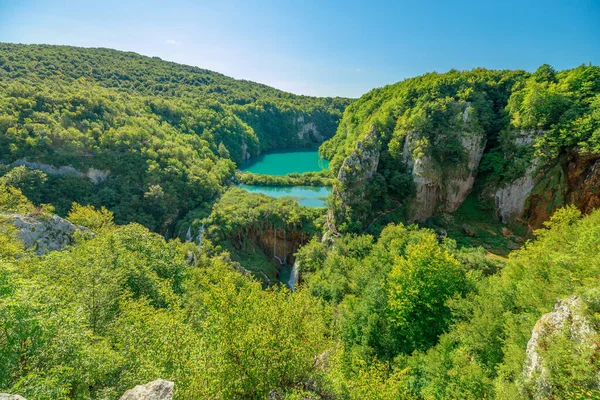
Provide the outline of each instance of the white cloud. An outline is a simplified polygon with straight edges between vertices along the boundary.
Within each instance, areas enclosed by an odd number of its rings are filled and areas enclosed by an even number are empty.
[[[175,45],[180,44],[179,42],[175,40],[169,39],[164,42],[170,45]]]
[[[356,72],[361,72],[361,69],[360,68],[356,68]]]

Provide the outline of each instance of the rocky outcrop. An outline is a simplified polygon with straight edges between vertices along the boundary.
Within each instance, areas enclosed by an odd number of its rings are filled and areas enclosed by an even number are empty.
[[[298,132],[297,134],[298,138],[301,142],[306,141],[314,141],[320,143],[324,141],[327,138],[318,131],[317,125],[313,122],[305,122],[305,117],[302,115],[296,119],[296,123],[298,126]]]
[[[86,177],[92,181],[92,183],[97,184],[103,182],[109,176],[110,172],[111,171],[107,171],[101,170],[91,167],[92,168],[89,168],[85,174]]]
[[[143,385],[138,385],[124,393],[120,400],[172,400],[174,392],[174,382],[161,379],[156,380]],[[21,396],[1,393],[0,393],[0,400],[27,400]]]
[[[566,171],[569,192],[567,195],[567,199],[571,204],[575,204],[582,212],[589,213],[594,210],[600,208],[600,154],[580,153],[573,151],[569,156]]]
[[[158,379],[144,385],[139,385],[127,391],[119,400],[173,400],[174,382]]]
[[[550,373],[542,355],[542,349],[546,349],[554,336],[567,333],[570,340],[578,345],[593,348],[597,347],[594,338],[597,333],[582,313],[585,306],[584,302],[576,295],[557,301],[554,311],[543,315],[534,326],[526,351],[526,357],[523,370],[524,383],[534,397],[538,399],[548,398],[552,393],[552,384],[550,380]]]
[[[377,144],[377,130],[373,125],[368,134],[364,137],[363,141],[358,141],[354,149],[350,155],[345,158],[338,173],[338,181],[343,186],[341,191],[339,187],[335,190],[345,203],[350,204],[360,198],[364,195],[364,186],[369,183],[371,179],[377,170],[380,154]]]
[[[511,223],[518,221],[528,226],[530,230],[539,229],[557,208],[570,204],[574,205],[584,213],[588,213],[595,209],[600,207],[600,154],[581,153],[573,149],[568,154],[564,154],[549,163],[542,165],[540,159],[534,159],[522,177],[496,190],[494,197],[499,216],[504,223]]]
[[[532,192],[536,184],[535,173],[536,167],[533,162],[523,176],[505,185],[497,190],[494,194],[495,203],[497,211],[503,223],[511,223],[521,216],[524,210],[526,201]]]
[[[411,173],[415,187],[415,195],[408,203],[408,219],[412,221],[422,221],[439,212],[453,212],[457,210],[472,191],[476,176],[478,167],[483,155],[486,143],[485,133],[480,129],[472,129],[471,106],[466,102],[458,117],[462,119],[462,127],[456,127],[462,131],[458,134],[463,152],[461,161],[451,164],[446,163],[442,164],[428,155],[423,154],[415,157],[412,150],[416,143],[422,138],[418,132],[413,132],[407,135],[404,142],[403,161]]]
[[[529,165],[521,177],[498,188],[492,194],[498,215],[503,223],[509,224],[517,220],[521,220],[528,200],[538,182],[539,170],[541,162],[538,158],[533,158]],[[536,131],[520,131],[512,142],[517,149],[531,147],[534,142],[537,135],[541,133]],[[505,155],[505,158],[509,156]]]
[[[27,400],[21,396],[17,395],[6,394],[4,393],[0,393],[0,400]]]
[[[36,162],[29,161],[25,158],[14,161],[13,166],[25,166],[30,169],[40,170],[47,174],[59,176],[68,174],[72,174],[81,177],[85,177],[91,180],[95,184],[102,182],[110,175],[110,171],[104,171],[91,167],[84,173],[69,165],[65,166],[56,167],[52,165]]]
[[[259,230],[251,229],[245,237],[252,245],[257,246],[268,256],[285,264],[294,262],[294,255],[302,245],[310,240],[310,235],[304,232],[288,229],[271,229]],[[242,241],[233,239],[232,243],[238,250],[242,249],[243,245]]]
[[[243,141],[241,148],[242,160],[245,161],[251,158],[251,154],[248,151],[248,145],[244,142]]]
[[[87,228],[75,225],[68,221],[55,215],[39,215],[1,214],[0,218],[10,223],[16,227],[18,231],[17,236],[27,249],[33,249],[39,256],[49,251],[60,250],[73,243],[75,232],[86,232],[93,236],[93,233]]]

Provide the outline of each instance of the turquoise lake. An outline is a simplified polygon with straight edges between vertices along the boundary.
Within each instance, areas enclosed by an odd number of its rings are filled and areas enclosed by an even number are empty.
[[[240,168],[243,172],[249,172],[266,175],[281,176],[292,173],[317,172],[328,168],[330,161],[319,158],[317,150],[304,150],[298,151],[276,152],[265,154],[255,158]],[[298,201],[299,205],[310,207],[325,207],[325,199],[331,192],[331,187],[297,186],[273,186],[239,185],[239,187],[251,192],[260,193],[277,198],[284,197],[291,197]]]
[[[239,187],[250,192],[263,194],[277,198],[284,197],[291,197],[298,201],[299,205],[310,207],[325,207],[325,199],[331,192],[331,187],[293,186],[288,187],[276,186],[268,186],[246,185],[241,184]]]
[[[287,174],[294,173],[315,172],[327,169],[329,165],[329,161],[319,157],[317,150],[304,150],[300,151],[274,152],[258,156],[254,158],[248,163],[241,166],[240,170],[244,172],[249,172],[259,174],[278,176],[282,176]]]

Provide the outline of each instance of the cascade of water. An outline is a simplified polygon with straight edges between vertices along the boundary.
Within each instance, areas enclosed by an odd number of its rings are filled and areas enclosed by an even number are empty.
[[[294,290],[299,278],[299,263],[300,262],[296,261],[293,266],[293,268],[291,272],[290,277],[287,283],[287,287],[291,289],[292,290]]]
[[[204,229],[204,227],[205,226],[201,225],[198,231],[198,235],[196,239],[197,246],[201,246],[202,241],[202,237]]]
[[[276,235],[276,230],[274,226],[273,225],[274,236],[274,240],[273,245],[274,249],[273,251],[275,260],[276,258],[280,264],[281,265],[283,265],[285,263],[277,256],[276,251],[276,240],[277,242]]]
[[[189,226],[186,234],[186,240],[187,242],[191,242],[192,241],[191,226],[190,224],[190,228]]]

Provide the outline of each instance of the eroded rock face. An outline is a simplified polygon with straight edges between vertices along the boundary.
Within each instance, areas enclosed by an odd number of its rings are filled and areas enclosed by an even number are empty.
[[[454,212],[460,207],[473,188],[478,167],[483,155],[486,143],[486,137],[483,131],[469,129],[471,106],[466,104],[460,115],[464,124],[464,130],[459,135],[464,155],[463,160],[451,166],[438,164],[432,157],[426,155],[414,157],[411,150],[413,143],[418,141],[421,135],[417,132],[411,133],[405,138],[403,156],[403,161],[411,172],[415,189],[415,197],[409,201],[408,210],[408,219],[412,221],[422,221],[439,212]]]
[[[497,189],[493,194],[498,214],[503,222],[508,224],[517,221],[527,224],[530,230],[539,229],[557,208],[570,204],[574,205],[584,213],[589,213],[600,206],[600,154],[581,153],[575,150],[543,164],[540,159],[534,158],[525,173],[522,177]],[[526,140],[525,145],[530,144]]]
[[[127,391],[119,400],[173,400],[174,382],[158,379],[143,385],[139,385]]]
[[[581,154],[573,151],[568,158],[568,165],[566,169],[569,188],[568,200],[575,205],[584,213],[589,213],[595,209],[600,208],[600,154]]]
[[[536,185],[536,180],[534,175],[536,170],[536,166],[533,162],[522,177],[500,188],[494,193],[494,197],[497,211],[503,223],[511,223],[522,215],[526,201]]]
[[[26,400],[26,399],[19,395],[14,395],[2,393],[0,393],[0,400]]]
[[[54,215],[50,216],[46,215],[31,215],[9,214],[3,214],[1,217],[15,226],[18,230],[17,236],[23,243],[26,248],[33,249],[39,256],[49,251],[60,250],[73,243],[75,231],[86,232],[93,236],[93,233],[87,228],[75,225],[69,221]]]
[[[110,175],[110,171],[101,170],[91,167],[84,173],[69,165],[65,166],[56,167],[52,165],[36,162],[29,161],[25,158],[17,160],[12,164],[15,166],[25,166],[30,169],[40,170],[47,174],[59,176],[68,174],[72,174],[81,177],[86,177],[92,181],[92,183],[97,184],[102,182]]]
[[[356,189],[362,189],[371,179],[377,170],[379,162],[380,152],[376,145],[377,132],[375,127],[372,125],[370,132],[365,136],[363,141],[359,141],[350,155],[345,158],[338,173],[338,181],[345,186],[345,190],[337,192],[345,203],[350,203],[356,200],[357,196],[360,197],[360,193],[356,193]]]
[[[552,394],[552,385],[549,379],[549,372],[540,353],[543,343],[554,336],[563,333],[567,328],[571,341],[584,346],[597,347],[593,339],[597,333],[582,314],[584,303],[577,295],[564,299],[558,300],[555,306],[554,311],[543,315],[537,322],[532,331],[531,337],[527,345],[523,374],[526,386],[530,386],[533,390],[535,398],[541,399],[546,398]]]

